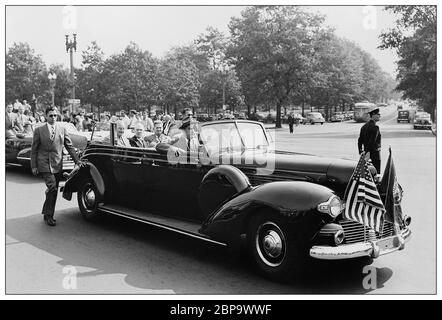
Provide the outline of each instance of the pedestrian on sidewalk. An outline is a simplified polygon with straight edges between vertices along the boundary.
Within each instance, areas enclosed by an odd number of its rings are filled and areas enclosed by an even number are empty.
[[[288,118],[289,130],[290,133],[293,134],[293,126],[295,122],[294,118],[292,114],[289,114]]]

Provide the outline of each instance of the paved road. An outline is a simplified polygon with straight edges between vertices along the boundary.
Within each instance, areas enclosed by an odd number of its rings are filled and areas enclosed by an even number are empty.
[[[372,265],[377,274],[377,290],[364,289],[362,285],[364,275],[360,269],[346,263],[320,264],[307,276],[300,280],[289,283],[275,283],[262,278],[251,271],[248,262],[241,256],[230,250],[166,231],[109,216],[99,223],[88,223],[79,216],[76,201],[69,202],[59,198],[57,205],[57,227],[50,228],[43,224],[40,213],[45,187],[41,181],[22,170],[11,168],[6,169],[6,270],[7,274],[6,287],[8,293],[76,293],[191,294],[288,294],[321,293],[434,293],[436,277],[435,261],[436,226],[435,219],[436,211],[435,138],[429,131],[414,131],[409,124],[398,124],[391,122],[381,124],[383,143],[382,159],[387,159],[387,145],[392,146],[399,181],[405,190],[403,205],[405,212],[412,216],[413,238],[404,251],[379,258]],[[356,138],[361,125],[353,123],[337,123],[313,126],[302,126],[295,128],[295,134],[290,135],[287,128],[272,131],[279,149],[357,159]],[[75,266],[77,273],[76,289],[62,287],[70,270],[67,266]]]

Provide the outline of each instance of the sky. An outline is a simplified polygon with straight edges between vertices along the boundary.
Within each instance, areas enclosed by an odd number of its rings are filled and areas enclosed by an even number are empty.
[[[46,64],[61,63],[69,66],[69,57],[65,48],[65,34],[77,33],[77,52],[74,56],[74,66],[80,66],[81,51],[86,49],[89,43],[95,40],[103,50],[106,56],[123,51],[130,41],[135,41],[143,50],[149,50],[155,57],[161,57],[173,46],[189,44],[210,25],[228,34],[228,23],[232,17],[239,17],[245,7],[241,6],[78,6],[72,8],[61,6],[7,6],[6,11],[6,45],[8,49],[14,42],[28,42],[37,54],[41,54]],[[304,9],[325,15],[325,24],[335,28],[336,35],[352,40],[373,56],[378,62],[381,68],[394,77],[397,57],[393,51],[376,49],[380,42],[378,37],[380,33],[394,25],[395,17],[380,7],[350,6],[315,6]]]

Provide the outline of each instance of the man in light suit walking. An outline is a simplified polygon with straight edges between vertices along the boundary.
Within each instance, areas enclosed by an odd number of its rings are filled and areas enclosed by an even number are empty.
[[[57,111],[56,107],[48,107],[46,110],[46,117],[47,123],[34,129],[33,139],[31,149],[31,168],[34,175],[40,174],[43,178],[47,187],[46,194],[46,198],[43,206],[42,213],[44,216],[44,221],[50,226],[55,226],[56,224],[54,217],[55,206],[57,197],[59,182],[62,176],[62,169],[63,147],[64,146],[72,158],[76,165],[81,165],[74,148],[66,128],[56,125]]]

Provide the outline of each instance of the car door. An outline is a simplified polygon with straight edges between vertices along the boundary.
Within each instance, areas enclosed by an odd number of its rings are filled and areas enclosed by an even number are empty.
[[[142,204],[149,199],[149,195],[146,191],[145,185],[143,177],[144,171],[143,159],[145,155],[145,150],[137,148],[115,148],[114,154],[112,158],[112,168],[116,183],[115,202],[133,208],[142,208]]]
[[[196,158],[190,163],[177,163],[168,159],[167,154],[160,154],[156,152],[149,155],[143,165],[144,170],[143,174],[146,188],[148,191],[150,202],[148,206],[152,212],[175,217],[180,219],[201,221],[202,217],[198,203],[198,190],[203,177],[211,167],[203,166],[198,163]]]

